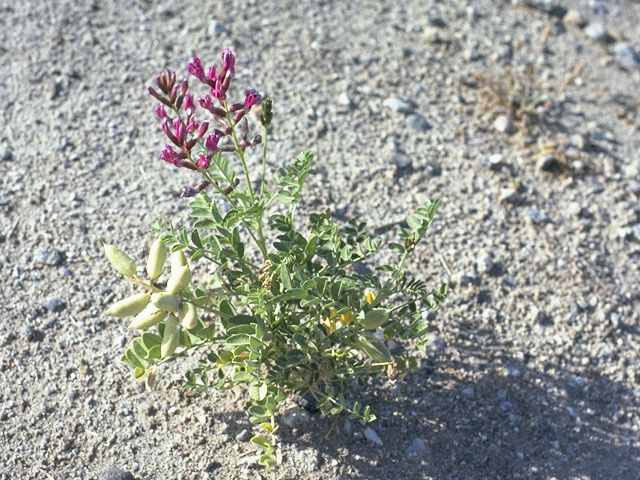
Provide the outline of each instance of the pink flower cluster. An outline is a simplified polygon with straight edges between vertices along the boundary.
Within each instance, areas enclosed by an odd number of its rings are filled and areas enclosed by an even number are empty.
[[[197,107],[193,94],[188,92],[189,84],[187,79],[176,83],[176,73],[167,70],[155,79],[159,90],[149,87],[148,92],[162,104],[155,108],[156,115],[162,123],[162,129],[171,144],[165,144],[160,156],[162,160],[178,167],[183,167],[195,170],[206,170],[210,166],[213,156],[224,151],[231,152],[260,144],[261,136],[255,136],[249,141],[247,124],[245,116],[250,110],[252,106],[258,104],[262,98],[256,90],[251,89],[246,92],[244,102],[229,105],[226,99],[231,80],[235,73],[235,58],[230,49],[224,49],[222,53],[222,68],[218,74],[214,64],[206,72],[199,58],[194,56],[192,62],[187,65],[189,73],[210,89],[209,93],[197,99],[197,103],[202,109],[211,114],[218,126],[204,139],[210,125],[210,120],[199,122],[196,118]],[[231,135],[237,125],[241,125],[242,133],[239,137],[237,146],[231,143],[219,144],[223,138]],[[183,196],[191,196],[206,188],[209,182],[203,182],[195,188],[189,187],[183,191]],[[169,112],[177,116],[171,117]]]

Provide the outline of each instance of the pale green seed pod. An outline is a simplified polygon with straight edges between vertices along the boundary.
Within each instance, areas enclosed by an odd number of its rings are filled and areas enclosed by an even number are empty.
[[[116,247],[103,242],[105,253],[112,266],[120,273],[126,277],[132,277],[136,272],[136,266],[129,256]]]
[[[187,265],[187,260],[183,252],[184,251],[178,250],[180,251],[173,252],[171,255],[170,259],[170,263],[172,271],[176,268],[178,267],[182,267]]]
[[[197,315],[195,306],[192,304],[187,302],[183,302],[180,307],[178,313],[178,317],[180,321],[181,325],[184,329],[189,330],[195,327],[197,323]]]
[[[168,314],[167,312],[158,309],[154,306],[149,305],[133,319],[128,328],[131,329],[146,329],[151,327],[155,325],[165,319]]]
[[[147,305],[150,299],[150,295],[147,293],[143,293],[131,296],[117,302],[109,307],[106,311],[107,314],[120,318],[125,318],[129,316],[136,315],[142,311]]]
[[[151,297],[151,301],[158,309],[169,312],[178,312],[180,305],[180,298],[176,295],[174,295],[162,292],[163,293],[154,293]]]
[[[172,269],[170,276],[167,283],[166,292],[172,294],[176,294],[183,290],[187,286],[191,280],[191,272],[188,266],[178,266]]]
[[[180,331],[178,327],[178,319],[174,315],[170,315],[165,324],[165,326],[161,346],[161,358],[164,358],[174,353],[175,350],[179,342],[180,335]]]
[[[166,247],[160,238],[157,238],[153,243],[150,249],[146,267],[147,274],[152,281],[160,276],[164,267],[167,257],[167,251]]]

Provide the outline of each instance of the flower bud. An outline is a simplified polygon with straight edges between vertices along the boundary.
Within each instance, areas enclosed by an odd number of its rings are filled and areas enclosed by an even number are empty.
[[[182,327],[189,330],[195,327],[197,323],[197,315],[195,306],[192,304],[187,302],[183,302],[180,307],[178,313],[178,317],[180,321]]]
[[[234,114],[233,121],[234,125],[236,124],[243,118],[247,111],[245,110],[241,110]]]
[[[200,139],[205,135],[207,131],[209,126],[209,121],[205,121],[200,124],[200,125],[196,133],[195,138],[199,140]]]
[[[167,312],[159,310],[153,305],[148,305],[146,308],[136,315],[130,324],[128,328],[131,329],[146,329],[151,327],[155,325],[165,319],[168,314]]]
[[[186,265],[180,267],[172,268],[171,274],[169,278],[167,283],[166,292],[172,294],[176,294],[183,290],[187,286],[191,280],[191,272],[188,266]]]
[[[152,245],[150,249],[146,267],[147,274],[152,281],[158,278],[161,274],[167,258],[167,251],[165,246],[161,239],[157,238]]]
[[[175,350],[178,345],[180,337],[180,331],[178,327],[178,320],[174,315],[170,315],[165,324],[165,326],[161,346],[161,358],[164,358],[174,353]]]
[[[155,90],[151,87],[146,88],[150,94],[158,100],[165,105],[169,107],[172,107],[172,102],[161,95]]]
[[[261,123],[265,128],[269,126],[272,120],[273,113],[272,108],[272,101],[270,97],[266,97],[262,102]]]
[[[225,48],[222,52],[222,56],[223,64],[222,69],[223,73],[229,72],[231,75],[235,75],[235,57],[229,48]]]
[[[135,295],[131,296],[117,302],[111,306],[106,311],[107,314],[120,318],[125,318],[129,316],[136,315],[139,313],[148,305],[150,298],[149,294],[145,293]]]
[[[103,243],[106,256],[114,268],[120,273],[126,277],[132,277],[136,272],[136,266],[130,257],[116,247],[105,243]]]
[[[178,296],[162,292],[163,293],[154,293],[151,297],[151,303],[156,306],[160,310],[170,312],[178,312],[180,305],[180,299]]]

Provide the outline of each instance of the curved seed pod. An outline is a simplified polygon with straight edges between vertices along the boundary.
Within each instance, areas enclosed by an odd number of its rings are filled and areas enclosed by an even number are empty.
[[[154,306],[148,306],[133,319],[128,328],[131,329],[146,329],[151,327],[155,325],[165,319],[168,314],[167,312],[159,310]]]
[[[131,296],[117,302],[109,307],[106,311],[107,314],[120,318],[124,318],[132,315],[136,315],[142,311],[147,305],[150,299],[150,295],[147,293],[143,293]]]
[[[181,326],[186,329],[189,330],[195,327],[197,323],[197,315],[195,306],[191,303],[183,302],[180,307],[178,313],[178,317],[181,323]]]
[[[116,247],[103,242],[105,253],[112,266],[120,273],[126,277],[132,277],[136,272],[136,266],[129,256]]]
[[[174,315],[170,315],[165,324],[164,332],[161,345],[161,358],[171,355],[175,350],[179,342],[180,335],[180,331],[178,327],[178,319]]]
[[[160,310],[171,312],[178,312],[180,305],[180,300],[178,296],[166,293],[154,293],[151,297],[151,302]]]
[[[182,267],[187,265],[187,260],[183,252],[181,250],[172,253],[170,259],[170,263],[172,271],[176,268],[178,267]]]
[[[188,285],[191,279],[191,272],[188,266],[184,266],[172,267],[172,271],[167,283],[166,292],[172,294],[178,293]]]
[[[152,245],[150,249],[146,267],[147,274],[152,281],[160,276],[167,258],[167,250],[164,244],[160,238],[157,238]]]

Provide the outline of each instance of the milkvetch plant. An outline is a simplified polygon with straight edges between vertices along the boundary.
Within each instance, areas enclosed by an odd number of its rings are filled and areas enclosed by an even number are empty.
[[[197,56],[188,65],[188,71],[206,93],[196,99],[186,78],[178,83],[175,72],[164,71],[148,91],[160,103],[154,110],[167,139],[159,158],[175,167],[193,170],[198,182],[184,188],[181,197],[188,197],[193,226],[176,228],[169,222],[157,220],[150,229],[155,236],[142,278],[133,260],[115,246],[104,244],[106,256],[118,273],[140,286],[140,292],[112,305],[106,313],[121,318],[133,317],[128,327],[140,333],[121,359],[133,368],[135,376],[152,384],[159,365],[171,359],[199,353],[198,364],[187,373],[185,387],[201,392],[211,387],[223,390],[239,385],[246,387],[248,417],[265,432],[250,439],[263,451],[258,461],[268,468],[276,465],[277,412],[290,395],[311,397],[324,414],[344,414],[365,424],[376,419],[368,406],[347,402],[343,393],[354,378],[363,381],[374,375],[394,375],[417,368],[415,356],[391,353],[388,340],[414,340],[417,348],[424,351],[428,337],[424,311],[438,306],[446,295],[446,284],[429,289],[423,281],[411,278],[404,268],[405,260],[430,227],[439,204],[438,200],[423,204],[398,231],[398,241],[387,246],[398,255],[396,264],[377,265],[375,274],[362,274],[354,267],[370,258],[382,246],[365,232],[365,223],[354,221],[340,226],[327,211],[309,215],[310,230],[300,233],[294,217],[306,177],[312,173],[313,154],[305,151],[287,166],[267,177],[267,135],[273,114],[271,100],[250,89],[238,103],[230,102],[230,84],[235,74],[235,57],[225,48],[219,72],[214,64],[206,72]],[[191,265],[199,261],[215,265],[215,272],[207,278],[192,278]],[[262,163],[258,172],[248,169],[245,153],[262,145]],[[247,114],[258,107],[262,134],[256,134]],[[258,188],[253,183],[259,173],[261,180]]]

